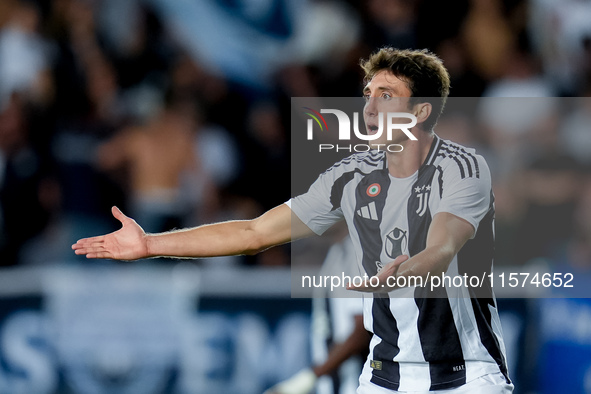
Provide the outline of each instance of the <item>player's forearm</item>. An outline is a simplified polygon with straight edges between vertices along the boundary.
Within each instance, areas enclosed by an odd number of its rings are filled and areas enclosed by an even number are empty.
[[[297,221],[294,232],[290,209],[286,204],[281,204],[255,219],[249,220],[224,222],[202,226],[190,229],[151,235],[147,235],[149,257],[163,256],[180,257],[209,257],[246,254],[254,254],[270,247],[288,242],[292,239],[292,235],[299,238],[311,232],[308,228],[301,224],[297,227]]]
[[[438,245],[434,246],[428,247],[405,262],[401,264],[396,274],[397,277],[403,276],[406,277],[420,277],[425,278],[428,276],[436,276],[446,271],[456,252],[453,248],[445,245]]]
[[[454,257],[473,234],[474,230],[473,226],[466,221],[452,214],[443,212],[435,215],[428,234],[426,248],[422,251],[401,264],[398,269],[396,276],[414,277],[419,276],[425,279],[429,275],[430,277],[437,276],[444,272],[448,269],[450,263]]]
[[[163,233],[147,235],[147,246],[149,257],[165,256],[195,258],[247,254],[253,254],[269,246],[261,238],[256,232],[253,226],[253,221],[232,221],[219,223],[188,229]]]

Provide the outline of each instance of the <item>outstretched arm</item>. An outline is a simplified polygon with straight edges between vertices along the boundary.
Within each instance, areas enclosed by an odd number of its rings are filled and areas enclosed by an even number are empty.
[[[268,248],[310,235],[312,231],[294,215],[285,203],[268,211],[256,219],[216,223],[183,230],[154,234],[146,234],[134,220],[126,216],[116,207],[112,207],[112,213],[122,224],[122,229],[106,235],[82,239],[72,246],[76,254],[92,258],[106,258],[122,260],[132,260],[159,256],[180,257],[208,257],[257,253]]]

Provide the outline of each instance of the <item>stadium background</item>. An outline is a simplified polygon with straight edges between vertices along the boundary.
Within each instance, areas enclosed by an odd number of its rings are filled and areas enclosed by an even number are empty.
[[[591,284],[591,137],[588,126],[591,110],[591,2],[576,0],[461,0],[450,2],[423,0],[314,1],[310,0],[1,0],[0,5],[0,265],[0,393],[256,393],[308,365],[310,300],[290,299],[289,247],[276,248],[255,256],[178,262],[153,260],[142,262],[87,261],[75,256],[69,247],[78,238],[117,229],[109,208],[116,204],[152,231],[256,215],[290,198],[289,97],[358,97],[362,83],[357,61],[382,45],[430,49],[442,57],[452,76],[452,97],[557,97],[530,108],[520,122],[505,121],[498,111],[482,111],[489,123],[458,114],[439,126],[441,135],[480,149],[491,165],[497,204],[497,267],[543,267],[548,271],[576,273],[582,298],[512,298],[500,300],[511,369],[518,393],[591,393],[591,306],[587,286]],[[146,161],[174,176],[174,186],[146,182],[146,172],[155,171]],[[187,161],[179,159],[179,146],[186,148]]]

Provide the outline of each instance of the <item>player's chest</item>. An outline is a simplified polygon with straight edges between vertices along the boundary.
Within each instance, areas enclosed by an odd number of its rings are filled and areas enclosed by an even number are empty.
[[[423,218],[427,217],[437,208],[440,199],[438,181],[434,174],[416,174],[405,179],[395,178],[383,173],[377,173],[355,179],[355,180],[347,185],[341,204],[345,218],[352,225],[366,227],[387,228],[392,226],[409,227],[405,224],[411,221],[419,221]]]

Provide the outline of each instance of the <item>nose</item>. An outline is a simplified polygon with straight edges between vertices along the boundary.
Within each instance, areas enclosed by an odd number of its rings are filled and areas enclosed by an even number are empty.
[[[377,108],[377,102],[376,98],[372,97],[369,97],[366,102],[364,108],[364,112],[366,116],[377,116],[378,113]]]

